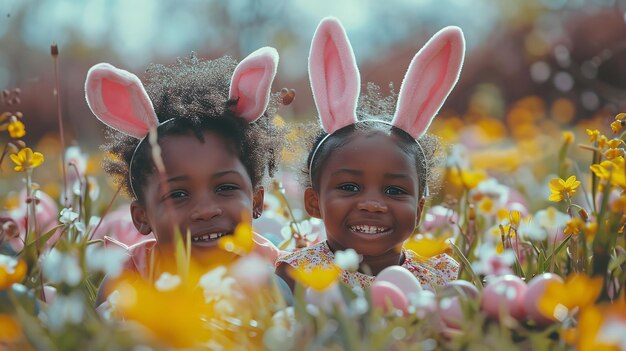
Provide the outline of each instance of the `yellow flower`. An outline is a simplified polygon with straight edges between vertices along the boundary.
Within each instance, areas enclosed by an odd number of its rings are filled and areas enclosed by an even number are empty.
[[[448,176],[451,183],[459,187],[463,187],[470,190],[477,186],[479,183],[487,178],[487,174],[483,171],[479,170],[478,171],[462,170],[460,171],[456,168],[450,168],[448,171]]]
[[[12,343],[20,340],[22,336],[22,330],[19,323],[13,316],[6,314],[0,314],[0,344]]]
[[[543,295],[539,298],[538,307],[540,312],[548,318],[563,321],[577,307],[582,309],[593,304],[599,295],[602,289],[603,278],[599,277],[591,278],[584,274],[575,273],[567,277],[566,282],[552,281],[546,285]]]
[[[617,148],[623,144],[623,141],[619,139],[612,139],[608,141],[607,144],[609,148]]]
[[[575,193],[577,188],[580,184],[580,181],[577,181],[575,176],[571,176],[565,181],[560,178],[554,178],[550,180],[549,186],[551,193],[549,197],[549,201],[558,202],[562,201],[565,198],[571,198]]]
[[[311,269],[299,268],[290,270],[289,273],[293,279],[305,287],[309,287],[317,291],[323,291],[336,282],[342,271],[336,266],[334,265],[330,267],[315,267]]]
[[[19,120],[15,119],[10,122],[10,123],[8,127],[8,131],[11,137],[15,139],[17,139],[22,137],[26,134],[25,127],[25,125]]]
[[[588,129],[586,129],[586,131],[589,137],[590,142],[592,143],[598,140],[600,133],[597,129],[592,130]]]
[[[17,165],[13,169],[18,172],[24,171],[35,168],[42,164],[44,161],[44,157],[41,153],[37,152],[33,152],[31,148],[25,148],[16,153],[10,155],[11,160]]]
[[[584,223],[581,219],[577,218],[573,218],[567,222],[563,232],[566,235],[576,235],[583,229]]]
[[[519,224],[521,220],[521,212],[517,211],[511,211],[510,214],[510,224],[515,230],[519,228]]]
[[[598,147],[601,149],[605,147],[608,142],[608,140],[605,135],[601,135],[598,140]]]
[[[624,157],[617,157],[609,161],[604,161],[599,164],[594,164],[590,166],[591,171],[598,177],[603,180],[606,181],[610,180],[610,183],[623,189],[626,190],[626,177],[624,168],[625,166]]]
[[[624,119],[625,116],[626,118],[626,113],[621,113],[617,114],[614,118],[615,121]]]
[[[575,138],[574,134],[570,131],[564,131],[562,134],[562,139],[565,144],[569,144],[573,142],[575,139]]]
[[[443,253],[450,253],[451,251],[450,245],[447,243],[448,237],[446,236],[440,236],[436,238],[429,236],[418,235],[408,240],[404,243],[404,248],[411,251],[415,252],[418,256],[418,258],[422,258],[427,259]]]
[[[498,220],[501,224],[505,220],[509,218],[509,212],[504,208],[500,208],[496,213]]]
[[[621,156],[624,156],[624,150],[620,148],[610,148],[605,152],[605,157],[606,155],[607,159],[611,160]]]
[[[617,133],[621,130],[622,126],[622,122],[621,120],[617,120],[613,122],[610,125],[611,128],[614,133]]]
[[[24,278],[26,274],[27,270],[27,266],[25,261],[23,260],[4,255],[0,255],[0,291],[4,290],[10,287],[12,284],[21,282]]]
[[[626,303],[621,299],[616,299],[615,302],[589,306],[581,311],[578,320],[577,326],[563,331],[562,337],[565,342],[571,345],[575,345],[577,350],[605,350],[616,351],[621,350],[620,343],[622,336],[620,333],[626,323]]]
[[[114,286],[115,291],[119,294],[115,307],[117,312],[126,320],[132,320],[142,325],[161,341],[175,348],[191,348],[209,340],[211,336],[211,330],[205,327],[206,322],[212,315],[210,307],[205,301],[202,290],[188,278],[170,288],[159,288],[144,279],[129,274],[122,277]]]
[[[585,225],[584,230],[585,235],[587,238],[588,239],[592,239],[595,237],[597,230],[598,225],[594,222],[590,222]]]
[[[244,219],[240,224],[238,224],[233,235],[225,236],[219,239],[218,246],[222,249],[226,251],[235,253],[239,255],[243,255],[247,254],[251,252],[254,246],[252,227],[249,220]]]
[[[485,196],[479,201],[478,206],[480,213],[486,214],[490,214],[493,212],[494,208],[494,202],[489,196]]]

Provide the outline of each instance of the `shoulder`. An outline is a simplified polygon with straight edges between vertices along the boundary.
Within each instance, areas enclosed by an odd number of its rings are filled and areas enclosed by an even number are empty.
[[[334,256],[328,247],[325,241],[323,241],[294,252],[286,253],[278,258],[276,265],[277,267],[284,263],[296,268],[303,267],[325,266],[332,263],[334,260]]]
[[[406,250],[406,268],[414,274],[420,281],[423,284],[434,286],[437,285],[443,285],[448,282],[457,279],[459,268],[459,264],[453,258],[446,254],[441,254],[425,259],[410,250]]]
[[[253,231],[253,239],[254,243],[253,252],[258,254],[263,258],[269,261],[274,264],[278,258],[280,254],[280,250],[269,240],[261,235]]]

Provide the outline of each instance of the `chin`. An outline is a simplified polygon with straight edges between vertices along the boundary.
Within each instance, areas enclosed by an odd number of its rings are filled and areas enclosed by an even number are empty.
[[[238,256],[234,254],[223,250],[218,247],[216,241],[215,245],[209,246],[206,245],[202,246],[196,245],[192,245],[191,250],[191,255],[194,260],[205,266],[209,267],[215,265],[227,264],[233,261],[236,257]]]

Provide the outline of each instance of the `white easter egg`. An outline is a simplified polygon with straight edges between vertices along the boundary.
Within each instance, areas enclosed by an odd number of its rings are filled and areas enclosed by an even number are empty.
[[[400,289],[404,294],[406,296],[417,293],[423,290],[421,285],[418,279],[409,271],[405,268],[401,266],[389,266],[381,271],[376,277],[374,281],[383,281],[388,282],[394,285]]]

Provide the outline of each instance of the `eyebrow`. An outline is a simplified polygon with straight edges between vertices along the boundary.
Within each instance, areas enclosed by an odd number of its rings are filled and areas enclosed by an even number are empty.
[[[348,174],[352,175],[359,176],[363,174],[363,171],[356,170],[352,169],[340,168],[331,174],[331,176],[333,176],[345,173]]]
[[[362,176],[364,172],[359,170],[343,168],[340,168],[331,174],[331,176],[333,176],[341,174],[347,174],[357,176]],[[384,174],[385,179],[386,178],[395,179],[411,179],[411,178],[408,174],[404,173],[390,173],[388,172]]]
[[[210,177],[214,179],[223,177],[230,174],[240,175],[241,177],[241,173],[235,170],[227,170],[225,171],[217,172]],[[174,176],[166,179],[166,182],[169,183],[183,181],[190,179],[190,176],[186,175],[180,175],[178,176]]]
[[[385,178],[396,179],[411,179],[411,178],[408,174],[404,173],[385,173],[384,176]]]

